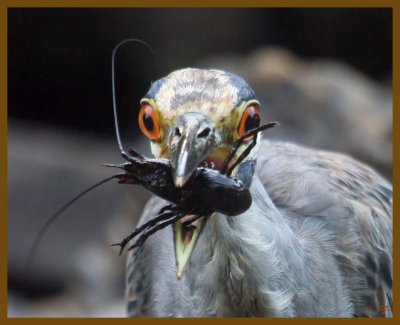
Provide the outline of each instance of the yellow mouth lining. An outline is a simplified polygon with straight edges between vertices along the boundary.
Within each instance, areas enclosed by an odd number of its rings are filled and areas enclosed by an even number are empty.
[[[183,276],[185,268],[187,265],[201,231],[203,224],[203,218],[200,218],[190,226],[194,227],[191,230],[187,231],[183,229],[183,223],[186,220],[180,220],[175,223],[175,249],[177,272],[177,276],[180,280]]]

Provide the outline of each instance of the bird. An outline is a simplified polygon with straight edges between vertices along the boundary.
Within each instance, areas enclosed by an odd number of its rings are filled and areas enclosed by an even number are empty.
[[[217,212],[199,219],[189,228],[181,227],[188,216],[153,234],[136,253],[128,252],[126,271],[126,288],[127,314],[131,317],[392,317],[392,185],[369,166],[345,154],[314,149],[292,143],[269,140],[257,133],[257,144],[233,172],[234,178],[240,166],[252,161],[254,168],[249,168],[244,180],[248,184],[252,200],[251,206],[242,214],[231,216]],[[174,185],[181,189],[199,165],[219,170],[236,140],[247,131],[260,124],[261,105],[249,84],[240,76],[222,70],[212,69],[184,68],[176,71],[152,83],[149,90],[140,102],[139,125],[142,132],[149,139],[152,153],[156,158],[165,158],[171,161]],[[154,218],[159,210],[169,202],[153,195],[148,201],[139,220],[138,226]],[[246,140],[239,148],[237,155],[245,150]]]

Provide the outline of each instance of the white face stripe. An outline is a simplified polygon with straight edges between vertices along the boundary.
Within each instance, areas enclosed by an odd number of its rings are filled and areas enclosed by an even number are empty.
[[[169,154],[168,141],[170,129],[177,119],[179,117],[189,112],[198,112],[208,116],[219,130],[216,134],[220,144],[230,146],[235,139],[236,133],[236,127],[240,120],[245,104],[251,101],[257,102],[254,93],[246,82],[238,76],[219,70],[208,70],[187,68],[175,71],[163,78],[153,83],[146,97],[141,102],[148,102],[154,106],[159,117],[163,135],[160,142],[152,142],[151,146],[154,157],[164,157],[168,158]]]

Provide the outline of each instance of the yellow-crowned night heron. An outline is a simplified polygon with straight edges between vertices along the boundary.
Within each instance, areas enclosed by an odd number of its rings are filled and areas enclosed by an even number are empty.
[[[392,303],[392,187],[371,168],[347,156],[335,153],[314,150],[287,143],[275,143],[264,140],[259,142],[245,161],[253,160],[257,162],[254,174],[250,172],[252,205],[246,212],[236,216],[227,216],[216,212],[206,220],[200,219],[189,230],[181,226],[184,219],[150,236],[136,256],[129,254],[127,266],[127,286],[128,312],[130,316],[179,317],[242,317],[246,316],[265,317],[369,317],[390,316]],[[142,131],[151,141],[151,149],[155,157],[163,157],[172,160],[174,185],[181,188],[200,163],[219,169],[238,137],[259,123],[260,106],[253,91],[243,79],[227,72],[215,70],[183,69],[153,83],[149,91],[142,100],[139,122]],[[139,224],[152,219],[166,202],[157,197],[152,197],[146,206]]]

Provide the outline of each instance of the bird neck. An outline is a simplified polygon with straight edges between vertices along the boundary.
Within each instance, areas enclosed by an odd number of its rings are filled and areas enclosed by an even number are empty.
[[[296,269],[302,270],[301,259],[302,252],[292,231],[285,222],[279,211],[269,197],[256,175],[250,189],[253,201],[252,206],[243,214],[231,217],[218,214],[214,214],[207,223],[202,234],[205,251],[210,253],[207,269],[214,267],[214,281],[221,286],[215,289],[226,296],[226,306],[220,308],[230,308],[234,316],[234,310],[241,315],[246,314],[250,316],[283,316],[291,314],[288,309],[293,295],[293,285],[287,274],[292,273]],[[286,261],[291,260],[291,265]]]

